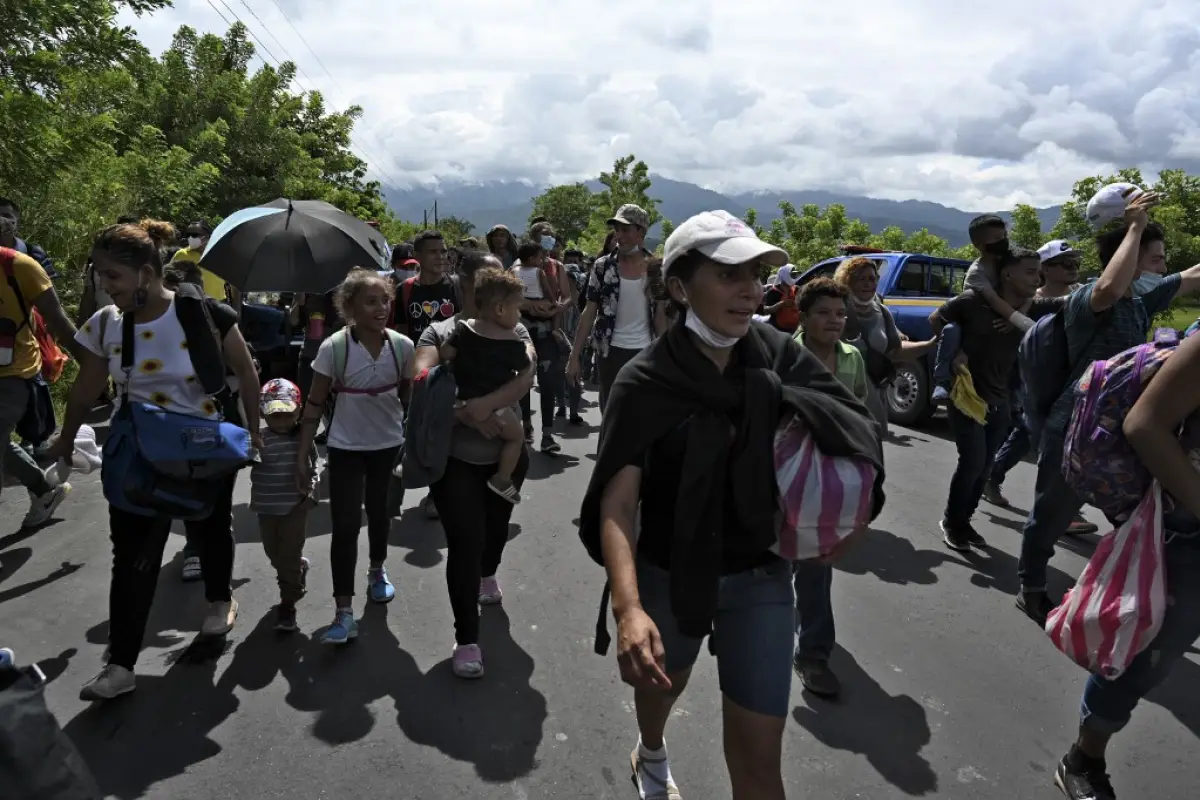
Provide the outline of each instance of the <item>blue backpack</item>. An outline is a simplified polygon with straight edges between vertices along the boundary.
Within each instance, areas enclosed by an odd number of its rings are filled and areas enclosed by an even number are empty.
[[[1065,310],[1040,317],[1022,339],[1018,352],[1018,366],[1022,387],[1021,396],[1026,425],[1036,446],[1045,420],[1053,406],[1070,384],[1077,365],[1071,359],[1066,330]],[[1097,334],[1112,316],[1106,313],[1097,324]]]
[[[208,518],[228,478],[255,459],[248,430],[222,419],[206,419],[169,411],[151,403],[131,402],[128,392],[134,364],[135,334],[133,314],[123,315],[121,365],[126,378],[121,405],[110,424],[109,436],[103,448],[102,482],[105,498],[112,507],[138,516],[170,518],[188,521]],[[200,384],[227,413],[233,406],[226,380],[219,335],[200,290],[182,283],[176,293],[175,309],[188,343],[189,353]],[[101,342],[104,337],[102,316]]]

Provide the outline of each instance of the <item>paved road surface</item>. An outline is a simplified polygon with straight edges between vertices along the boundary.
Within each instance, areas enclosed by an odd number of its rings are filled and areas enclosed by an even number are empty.
[[[330,620],[327,507],[310,522],[311,591],[299,610],[304,633],[283,639],[269,629],[275,586],[240,484],[235,511],[240,542],[235,582],[243,613],[225,651],[215,660],[191,644],[203,613],[202,587],[178,583],[180,537],[172,536],[135,694],[104,708],[84,708],[77,690],[97,669],[105,641],[109,557],[106,509],[94,478],[82,478],[54,524],[34,534],[0,534],[0,639],[50,675],[49,702],[85,754],[105,789],[117,798],[517,798],[632,798],[627,756],[636,738],[630,693],[618,680],[614,663],[590,650],[602,575],[578,546],[573,521],[591,468],[595,429],[566,438],[563,458],[537,456],[502,569],[505,605],[485,612],[482,637],[489,675],[477,684],[456,680],[447,666],[452,644],[440,526],[420,518],[414,493],[393,528],[390,568],[399,592],[391,606],[366,608],[358,643],[338,652],[315,645],[311,634]],[[976,525],[995,547],[989,556],[962,556],[945,550],[935,532],[955,454],[939,422],[930,432],[905,431],[902,444],[888,445],[889,499],[872,537],[840,567],[834,587],[840,645],[834,661],[846,687],[843,701],[832,705],[794,691],[784,750],[790,797],[1052,799],[1051,770],[1073,735],[1082,676],[1012,604],[1020,517],[984,506]],[[1139,713],[1110,759],[1123,797],[1194,798],[1200,714],[1200,661],[1194,654]],[[705,655],[668,731],[674,770],[686,798],[729,798],[720,745],[719,707],[714,662]],[[1062,589],[1081,570],[1091,545],[1070,542],[1054,562],[1053,580]],[[1,531],[15,531],[27,505],[13,489],[4,492]],[[1030,498],[1033,468],[1022,464],[1011,477],[1010,498]]]

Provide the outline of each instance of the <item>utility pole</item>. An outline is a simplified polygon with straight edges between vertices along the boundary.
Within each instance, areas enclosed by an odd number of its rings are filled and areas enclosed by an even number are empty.
[[[438,203],[435,199],[434,208],[434,227],[437,228],[439,224],[438,217]]]
[[[429,226],[428,223],[428,211],[424,209],[423,214],[423,228],[427,230]]]

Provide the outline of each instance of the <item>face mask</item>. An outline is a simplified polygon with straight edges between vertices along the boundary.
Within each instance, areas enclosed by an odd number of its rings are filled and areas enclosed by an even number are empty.
[[[554,249],[556,242],[555,238],[552,236],[543,236],[540,241],[543,250],[550,251]]]
[[[1009,240],[1006,238],[990,243],[983,247],[983,252],[990,256],[999,257],[1009,252]]]
[[[199,237],[188,237],[187,241],[189,249],[194,250],[200,249],[203,240]]]
[[[8,238],[16,235],[17,228],[17,221],[11,217],[5,216],[0,216],[0,238]]]
[[[1163,280],[1163,276],[1156,273],[1146,272],[1141,272],[1133,282],[1132,287],[1134,296],[1142,296],[1147,294],[1156,288]]]
[[[710,347],[717,349],[724,349],[731,348],[739,341],[740,337],[733,337],[718,333],[705,324],[696,314],[689,309],[685,317],[685,327],[692,332],[703,342]]]

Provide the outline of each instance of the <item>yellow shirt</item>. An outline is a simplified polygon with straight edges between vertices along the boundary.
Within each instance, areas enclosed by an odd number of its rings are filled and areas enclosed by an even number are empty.
[[[204,292],[211,298],[226,302],[227,298],[225,285],[226,281],[200,266]],[[202,254],[186,248],[176,252],[172,262],[182,262],[199,263]]]
[[[32,378],[41,370],[42,364],[41,354],[33,333],[31,320],[27,320],[7,279],[0,277],[0,320],[7,320],[3,327],[10,330],[18,328],[13,345],[11,363],[0,367],[0,377]],[[28,312],[32,313],[35,301],[53,284],[40,264],[27,255],[9,250],[13,257],[13,273]]]

